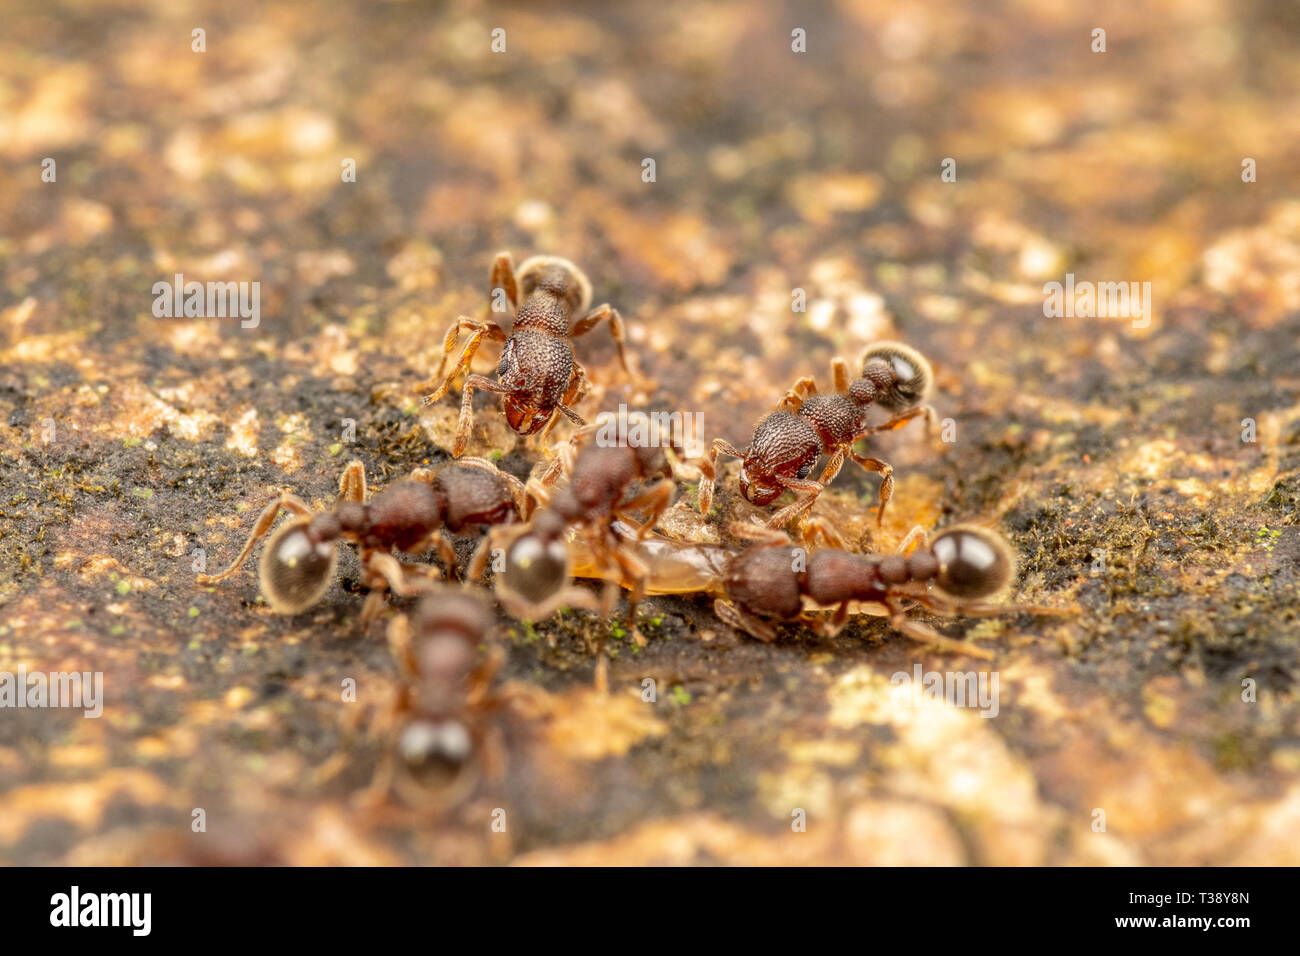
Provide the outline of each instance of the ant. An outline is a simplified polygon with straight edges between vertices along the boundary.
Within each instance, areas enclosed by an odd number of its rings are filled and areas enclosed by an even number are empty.
[[[534,514],[529,525],[500,529],[489,534],[493,547],[503,538],[513,539],[505,552],[503,573],[497,580],[498,599],[515,618],[542,620],[563,606],[599,611],[604,618],[611,616],[619,585],[609,583],[598,603],[589,591],[569,585],[565,565],[568,533],[573,528],[597,564],[621,580],[630,582],[627,621],[636,641],[642,642],[635,625],[635,609],[644,592],[641,586],[649,571],[629,543],[644,539],[673,500],[672,461],[654,437],[641,444],[580,446],[599,425],[590,425],[575,432],[565,449],[540,479],[529,481],[528,494],[549,503]],[[569,474],[568,485],[551,496],[549,489],[563,471]],[[603,686],[603,630],[596,650],[600,657],[598,684]],[[558,566],[558,574],[535,581],[535,571]],[[648,516],[636,521],[636,513]]]
[[[450,578],[455,576],[456,551],[445,532],[457,533],[485,524],[509,524],[530,511],[522,482],[483,459],[467,458],[432,473],[420,468],[407,479],[396,482],[367,502],[365,465],[356,459],[346,466],[340,480],[339,498],[333,508],[315,511],[293,493],[282,493],[264,509],[238,556],[226,570],[214,575],[198,575],[199,584],[217,583],[230,577],[243,565],[258,541],[269,533],[281,509],[296,516],[273,533],[262,554],[258,573],[260,588],[274,612],[295,615],[315,605],[327,591],[337,566],[336,541],[348,541],[359,546],[365,586],[371,589],[362,610],[362,622],[370,622],[382,609],[384,586],[403,598],[422,591],[408,580],[409,567],[395,557],[392,550],[418,555],[434,544]],[[469,565],[479,573],[486,558],[486,536]]]
[[[893,467],[879,459],[857,455],[852,446],[858,439],[879,432],[897,429],[916,417],[924,414],[928,428],[935,415],[931,406],[920,404],[930,390],[933,377],[929,364],[917,351],[900,343],[884,342],[869,348],[863,358],[862,376],[850,382],[847,364],[838,357],[832,361],[833,393],[818,394],[813,377],[799,379],[775,410],[758,422],[747,449],[742,452],[721,438],[713,441],[710,455],[700,461],[699,508],[706,515],[711,506],[719,452],[742,459],[740,482],[743,497],[759,506],[770,504],[787,489],[810,494],[775,513],[768,522],[769,528],[782,528],[793,518],[807,512],[831,480],[835,479],[847,456],[867,470],[881,475],[877,521],[879,527],[894,487]],[[889,421],[874,427],[867,426],[867,409],[874,403],[896,414]],[[823,453],[831,456],[818,482],[806,477]]]
[[[682,545],[657,535],[641,542],[637,549],[648,574],[637,584],[648,594],[706,593],[715,596],[714,610],[720,620],[766,643],[777,638],[771,622],[804,621],[826,636],[833,636],[845,625],[852,605],[859,602],[883,607],[892,627],[911,638],[946,650],[988,658],[991,652],[946,637],[905,615],[917,604],[947,615],[991,615],[1007,613],[1072,614],[1078,609],[999,604],[994,599],[1007,590],[1015,577],[1015,557],[1010,547],[996,531],[973,525],[956,525],[943,530],[907,555],[908,546],[926,536],[922,528],[914,528],[904,539],[897,554],[856,554],[830,547],[809,552],[793,546],[783,533],[763,526],[737,525],[731,529],[737,536],[758,542],[742,550],[719,545],[700,544]],[[553,552],[530,568],[516,568],[512,588],[530,587],[539,600],[546,591],[567,584],[569,576],[599,578],[629,586],[598,561],[581,542],[574,542],[565,553]],[[828,621],[814,616],[805,601],[815,610],[835,609]]]
[[[504,344],[495,380],[473,372],[465,380],[452,454],[457,459],[465,452],[473,420],[472,396],[475,389],[503,394],[505,413],[510,427],[523,436],[542,431],[543,439],[559,413],[581,428],[586,423],[573,409],[587,391],[586,371],[577,360],[570,340],[584,335],[607,319],[623,370],[636,381],[625,350],[625,327],[620,313],[607,303],[588,311],[592,296],[591,283],[573,262],[556,256],[535,256],[525,260],[516,273],[509,252],[498,253],[489,277],[492,297],[500,290],[515,312],[513,328],[509,335],[492,319],[476,320],[461,315],[447,333],[437,377],[417,387],[417,391],[427,390],[441,375],[462,331],[471,332],[456,366],[422,402],[428,406],[447,393],[452,381],[467,370],[483,338]]]
[[[467,591],[441,591],[424,595],[409,616],[398,615],[389,623],[388,640],[403,677],[392,706],[378,724],[381,735],[393,735],[395,747],[386,750],[372,782],[361,797],[362,804],[381,801],[392,789],[411,806],[453,806],[470,797],[483,777],[500,777],[505,746],[498,733],[480,718],[503,701],[489,690],[505,656],[495,645],[484,661],[477,661],[479,646],[490,639],[496,628],[496,615],[483,599]]]

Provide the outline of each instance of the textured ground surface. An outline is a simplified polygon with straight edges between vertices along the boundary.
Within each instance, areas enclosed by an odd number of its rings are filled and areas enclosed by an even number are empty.
[[[1284,1],[1147,3],[886,4],[631,3],[615,9],[420,3],[6,4],[0,61],[0,670],[103,671],[108,699],[101,720],[50,710],[0,710],[0,860],[11,862],[553,862],[1300,863],[1300,198],[1300,26]],[[872,535],[876,479],[848,468],[817,508],[861,547],[892,547],[909,527],[975,519],[1000,527],[1022,554],[1017,600],[1080,605],[1079,618],[934,622],[997,651],[999,714],[901,700],[890,691],[893,672],[983,668],[975,659],[934,654],[864,617],[831,641],[796,630],[770,647],[733,635],[700,599],[648,600],[643,649],[615,637],[610,700],[591,694],[593,620],[579,614],[533,628],[502,619],[507,679],[529,689],[529,711],[504,716],[510,773],[452,814],[354,808],[383,746],[364,735],[395,674],[378,625],[362,630],[355,562],[314,612],[278,618],[259,600],[252,572],[211,590],[194,585],[193,549],[225,563],[268,498],[285,486],[325,503],[347,458],[362,458],[375,485],[445,458],[457,396],[424,413],[411,398],[453,316],[482,308],[491,256],[499,249],[569,255],[626,316],[657,407],[705,413],[705,432],[739,442],[793,381],[882,338],[903,338],[935,361],[938,412],[957,427],[950,444],[905,429],[871,446],[898,469],[898,490],[883,532]],[[261,321],[153,318],[152,284],[174,275],[261,283]],[[1070,272],[1084,280],[1153,282],[1154,320],[1043,317],[1043,284]],[[498,405],[484,397],[471,448],[524,475],[538,454],[503,427]],[[597,384],[585,413],[630,399],[603,330],[578,346]],[[722,517],[746,517],[730,465],[717,505]],[[340,681],[356,679],[360,701],[340,703]],[[957,183],[940,182],[942,158],[957,159]],[[654,705],[636,693],[645,676],[661,689]],[[807,54],[790,52],[793,28],[807,30]],[[677,530],[705,539],[717,529],[684,521]],[[506,53],[490,52],[492,28],[506,28]],[[1241,182],[1243,158],[1257,160],[1258,183]],[[206,810],[207,833],[190,833],[193,808]],[[1107,53],[1089,50],[1097,26],[1107,29]],[[807,291],[807,312],[791,313],[793,288]],[[193,28],[206,29],[206,53],[191,52]],[[56,159],[57,182],[41,181],[43,158]]]

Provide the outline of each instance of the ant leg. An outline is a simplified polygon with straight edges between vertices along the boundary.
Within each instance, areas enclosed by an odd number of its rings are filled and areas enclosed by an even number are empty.
[[[311,508],[294,494],[283,493],[261,512],[252,532],[234,562],[225,570],[215,575],[201,574],[197,576],[196,581],[201,584],[214,583],[227,579],[239,569],[248,558],[257,542],[269,532],[280,510],[283,509],[299,516],[305,517],[313,514]]]
[[[849,615],[850,601],[844,601],[839,604],[830,619],[822,623],[821,632],[824,637],[833,638],[841,631],[847,622]]]
[[[819,480],[822,485],[829,485],[838,474],[842,467],[848,450],[846,446],[840,446],[832,455]]]
[[[698,488],[698,502],[701,514],[707,515],[711,507],[717,470],[717,459],[720,452],[743,460],[747,452],[741,452],[729,443],[722,439],[714,439],[709,457],[699,459],[699,466],[701,473],[701,479]]]
[[[563,607],[596,612],[600,610],[600,602],[591,592],[570,583],[558,592],[540,602],[535,603],[510,592],[497,589],[496,596],[509,615],[517,619],[527,621],[543,621]]]
[[[431,590],[429,572],[434,572],[433,568],[421,566],[425,571],[412,570],[412,566],[404,564],[390,553],[377,552],[371,555],[367,563],[369,568],[381,577],[385,586],[399,597],[411,597],[423,595]],[[420,577],[424,580],[414,584]],[[418,575],[414,580],[411,575]]]
[[[370,784],[353,797],[354,804],[361,809],[373,809],[378,807],[386,801],[392,788],[395,774],[395,761],[390,747],[385,749]]]
[[[851,381],[848,364],[841,356],[832,359],[831,366],[833,386],[833,392],[841,394],[847,393],[850,389]]]
[[[992,659],[995,655],[990,651],[976,646],[966,641],[960,641],[949,638],[929,627],[908,618],[895,602],[889,601],[887,605],[891,611],[890,622],[891,626],[908,637],[919,642],[930,644],[936,647],[953,653],[966,654],[985,659]]]
[[[462,393],[461,408],[453,441],[452,456],[459,459],[467,446],[473,420],[472,396],[476,389],[498,393],[508,393],[510,389],[479,374],[471,374],[466,380]]]
[[[384,604],[383,591],[373,587],[363,603],[360,619],[363,626],[367,625],[378,617],[382,611]]]
[[[443,564],[448,581],[453,581],[457,579],[456,554],[454,546],[446,534],[441,528],[429,535],[437,549],[438,557]]]
[[[387,631],[387,642],[402,675],[409,678],[414,676],[416,672],[416,663],[411,647],[409,621],[405,614],[399,614],[390,621]]]
[[[721,599],[716,599],[714,603],[714,610],[717,617],[736,630],[744,632],[757,639],[769,643],[775,641],[777,636],[775,630],[766,623],[736,607],[732,604]]]
[[[804,519],[801,531],[805,544],[812,546],[819,540],[829,547],[840,550],[847,550],[846,543],[830,522],[818,516],[809,516]]]
[[[618,505],[616,509],[617,516],[624,518],[637,529],[636,540],[643,540],[659,519],[671,502],[675,486],[671,479],[662,479],[649,489],[629,500]],[[648,508],[650,515],[645,523],[639,523],[627,516],[625,512],[636,511]]]
[[[877,519],[877,527],[881,527],[886,506],[891,498],[894,487],[893,469],[889,464],[879,459],[859,455],[850,448],[847,452],[854,461],[867,470],[882,475],[882,480],[879,491],[879,501]]]
[[[497,254],[490,272],[489,305],[490,311],[497,289],[503,290],[512,309],[518,310],[518,289],[511,255],[507,250]]]
[[[584,428],[588,425],[587,421],[571,408],[563,404],[558,404],[555,409],[560,413],[578,428]],[[552,422],[555,420],[553,416]]]
[[[777,480],[785,487],[795,491],[809,491],[808,496],[789,505],[779,511],[770,518],[767,523],[770,528],[781,528],[787,525],[793,518],[801,516],[811,508],[824,489],[824,485],[820,482],[804,479],[778,477]]]
[[[783,410],[796,414],[808,396],[817,394],[815,379],[810,376],[804,376],[798,380],[787,392],[785,396],[777,406],[777,410]]]
[[[488,561],[498,549],[502,550],[523,534],[527,533],[529,527],[523,523],[492,526],[481,540],[467,566],[464,581],[480,581],[485,573]]]
[[[616,543],[612,550],[612,555],[623,575],[623,586],[629,589],[627,620],[628,628],[638,645],[645,646],[645,641],[636,629],[635,612],[638,603],[645,597],[646,583],[650,569],[642,559],[630,548]]]
[[[910,547],[914,542],[924,540],[927,533],[925,528],[920,525],[915,525],[909,531],[899,544],[897,549],[897,553],[906,555]]]
[[[927,422],[932,421],[935,414],[933,408],[928,406],[917,406],[902,413],[877,426],[870,427],[856,436],[855,441],[863,437],[881,432],[896,430],[902,427],[910,421],[921,415],[926,416]]]
[[[372,552],[363,560],[370,592],[363,605],[361,620],[364,625],[372,621],[383,611],[385,591],[390,591],[399,597],[412,597],[428,593],[431,589],[428,581],[412,586],[406,566],[390,553]]]
[[[338,502],[348,501],[360,503],[365,501],[367,494],[367,484],[364,463],[359,460],[354,459],[345,466],[340,478]]]
[[[756,544],[771,547],[789,546],[791,542],[790,538],[784,531],[762,524],[756,524],[748,522],[733,522],[728,525],[728,532],[739,539],[753,542]]]
[[[487,702],[490,696],[489,692],[491,683],[506,661],[506,653],[501,647],[494,645],[488,647],[483,661],[472,669],[466,680],[466,702],[471,707],[477,707]]]
[[[801,502],[797,502],[786,509],[795,508],[790,517],[797,515],[801,518],[804,526],[800,531],[806,542],[811,541],[806,525],[809,520],[817,520],[819,531],[831,542],[831,546],[843,548],[842,539],[833,531],[827,534],[828,525],[820,520],[807,517],[807,513],[821,490]],[[824,487],[830,484],[841,470],[847,451],[847,446],[840,446],[832,455],[819,480],[820,485]],[[783,526],[790,520],[788,516],[773,527]]]
[[[476,581],[481,579],[492,551],[490,535],[485,535],[481,540],[474,553],[466,570],[465,581]]]
[[[416,386],[415,391],[426,391],[435,381],[442,380],[433,393],[425,395],[422,404],[429,405],[441,398],[449,390],[452,381],[467,370],[485,334],[490,340],[505,343],[508,337],[502,328],[493,321],[478,321],[465,316],[460,316],[448,332],[444,341],[444,351],[437,375],[433,378]],[[462,329],[470,329],[472,332],[453,371],[444,378],[443,373],[447,358],[454,349]]]
[[[546,482],[546,474],[550,473],[549,468],[542,478],[530,477],[525,486],[525,493],[529,507],[524,517],[527,521],[536,510],[549,504],[551,498],[550,487]],[[557,477],[560,472],[556,472]]]
[[[550,489],[563,473],[572,473],[576,460],[580,444],[601,428],[599,422],[582,426],[574,430],[569,439],[540,478],[540,483],[543,488]]]
[[[1050,616],[1073,616],[1081,613],[1081,609],[1077,606],[1055,607],[1042,605],[1014,604],[975,601],[965,602],[949,599],[933,592],[907,593],[907,597],[934,611],[955,616],[974,616],[978,617],[1023,614]]]
[[[618,310],[606,303],[593,309],[575,323],[569,333],[569,338],[576,338],[585,334],[602,321],[608,319],[611,334],[616,347],[620,363],[631,380],[646,389],[652,384],[643,379],[629,360],[626,344],[626,333],[623,320]]]

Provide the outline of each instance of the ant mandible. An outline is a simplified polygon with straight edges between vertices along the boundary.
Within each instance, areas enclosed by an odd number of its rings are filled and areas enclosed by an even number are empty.
[[[472,396],[475,389],[503,394],[507,422],[520,435],[530,435],[542,430],[543,438],[559,413],[580,427],[586,424],[573,408],[587,392],[586,370],[577,360],[570,340],[584,335],[607,319],[622,367],[633,380],[638,380],[625,351],[625,327],[620,313],[607,303],[587,311],[592,298],[591,283],[573,262],[556,256],[533,256],[515,272],[509,252],[498,253],[490,274],[491,295],[500,290],[515,313],[513,329],[509,335],[492,319],[475,320],[461,315],[446,335],[438,376],[416,388],[423,392],[441,377],[441,382],[423,401],[427,406],[447,393],[452,381],[467,370],[483,338],[505,344],[494,380],[475,372],[468,375],[463,386],[460,413],[451,450],[458,459],[466,449],[473,419]],[[443,379],[441,373],[463,330],[471,334],[454,369]]]
[[[813,377],[803,377],[791,388],[776,410],[759,420],[747,449],[739,450],[721,438],[714,441],[709,456],[700,462],[699,507],[707,515],[713,498],[717,458],[720,452],[742,459],[740,482],[743,497],[757,505],[768,505],[788,489],[808,495],[775,513],[767,526],[778,529],[809,510],[849,457],[867,470],[882,475],[876,525],[881,525],[885,508],[893,493],[893,467],[879,459],[857,455],[852,446],[858,439],[879,432],[893,430],[924,414],[928,425],[935,415],[931,406],[921,405],[934,379],[928,362],[915,350],[900,343],[884,342],[867,349],[860,378],[850,381],[846,362],[839,358],[832,361],[833,393],[818,394]],[[867,410],[874,403],[896,414],[888,421],[878,426],[867,426]],[[806,477],[823,453],[831,456],[818,482]]]

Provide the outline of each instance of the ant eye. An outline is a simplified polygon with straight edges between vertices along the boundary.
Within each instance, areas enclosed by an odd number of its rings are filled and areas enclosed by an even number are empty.
[[[940,564],[936,584],[946,594],[959,599],[975,599],[986,598],[997,593],[1011,583],[1015,573],[1014,558],[1008,545],[997,535],[986,529],[968,526],[960,526],[945,531],[936,537],[929,548]]]
[[[507,553],[505,569],[502,573],[502,585],[531,603],[538,604],[560,591],[567,584],[570,574],[568,548],[562,539],[545,541],[534,534],[528,534],[517,540]]]
[[[262,554],[259,577],[262,592],[273,610],[282,614],[295,614],[307,609],[320,600],[332,581],[337,563],[337,553],[333,542],[316,542],[307,534],[309,518],[286,524],[273,534]]]
[[[876,396],[875,402],[896,412],[914,407],[922,401],[929,392],[933,378],[932,370],[927,360],[916,350],[901,343],[885,342],[874,345],[868,349],[863,358],[864,377],[867,377],[866,367],[873,362],[882,362],[889,367],[895,380],[894,384]]]

